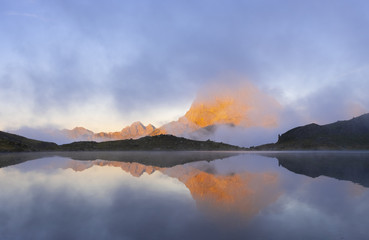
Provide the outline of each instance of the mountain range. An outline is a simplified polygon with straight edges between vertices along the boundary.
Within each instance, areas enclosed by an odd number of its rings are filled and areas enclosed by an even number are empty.
[[[136,122],[116,132],[100,132],[96,133],[83,127],[77,127],[71,130],[65,129],[61,130],[49,129],[44,130],[30,129],[15,131],[14,133],[33,139],[37,139],[62,144],[80,141],[90,141],[101,142],[119,140],[139,139],[146,136],[171,135],[196,140],[204,140],[208,139],[232,143],[236,145],[246,146],[262,144],[277,136],[277,129],[287,129],[286,125],[287,119],[282,113],[281,107],[277,101],[254,86],[249,84],[244,84],[231,89],[227,86],[221,86],[217,85],[208,87],[198,94],[188,111],[176,121],[172,121],[157,128],[151,124],[145,126],[140,122]],[[290,149],[368,149],[369,135],[368,114],[347,121],[342,121],[326,125],[318,125],[314,123],[308,125],[295,128],[281,135],[276,143],[259,146],[253,149],[279,150]]]
[[[208,87],[205,92],[200,92],[188,111],[176,121],[172,121],[157,128],[151,124],[145,126],[139,121],[123,128],[122,130],[114,132],[102,132],[96,133],[83,127],[76,127],[72,129],[55,130],[45,129],[40,135],[40,130],[33,130],[33,135],[28,131],[13,131],[13,133],[32,138],[41,138],[47,141],[55,141],[59,143],[69,143],[75,141],[95,141],[100,142],[105,141],[131,139],[136,139],[145,136],[154,136],[163,134],[167,134],[199,140],[204,140],[209,139],[218,126],[237,126],[246,128],[253,127],[257,127],[270,128],[278,125],[280,106],[277,101],[250,84],[239,85],[236,89],[230,89],[226,86]]]
[[[118,140],[131,139],[136,139],[141,137],[146,136],[153,132],[156,128],[151,124],[145,126],[140,122],[138,121],[124,128],[120,131],[114,132],[104,132],[94,133],[94,132],[82,127],[77,127],[71,130],[65,129],[61,130],[61,134],[71,140],[76,141],[95,141],[99,142],[104,141]]]
[[[227,144],[210,141],[197,141],[171,135],[166,135],[148,136],[137,139],[131,139],[101,142],[89,141],[81,141],[68,144],[60,145],[50,142],[46,142],[30,139],[20,136],[0,131],[0,152],[35,151],[98,151],[139,150],[247,150],[247,149]],[[292,129],[279,136],[277,143],[267,144],[250,148],[253,150],[369,150],[369,113],[349,120],[341,121],[325,125],[310,124]],[[136,122],[137,130],[134,134],[140,134],[140,130],[148,129]],[[83,133],[86,132],[82,129],[78,129]]]
[[[208,135],[218,126],[225,125],[229,126],[254,127],[260,127],[269,128],[278,125],[280,111],[281,107],[277,101],[264,93],[252,85],[247,84],[238,86],[238,88],[230,90],[227,86],[207,89],[206,92],[201,92],[194,101],[188,111],[176,121],[173,121],[160,127],[149,135],[169,134],[194,138],[201,136]]]

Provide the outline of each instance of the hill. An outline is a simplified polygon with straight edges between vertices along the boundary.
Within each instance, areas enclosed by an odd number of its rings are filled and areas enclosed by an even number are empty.
[[[41,141],[30,139],[17,135],[4,132],[0,131],[0,152],[20,152],[25,151],[29,152],[34,151],[51,151],[58,150],[58,145],[54,143]]]
[[[136,151],[145,150],[202,150],[243,150],[243,148],[227,144],[210,141],[197,141],[171,135],[160,135],[156,136],[148,136],[138,139],[120,140],[116,141],[98,142],[76,142],[69,144],[60,145],[60,149],[64,151],[103,151],[132,150]]]
[[[198,141],[177,137],[170,135],[149,136],[138,139],[134,139],[100,142],[86,141],[74,142],[69,144],[59,145],[49,142],[44,142],[23,137],[18,135],[6,133],[0,131],[0,152],[30,152],[53,151],[131,151],[166,150],[182,150],[186,151],[191,150],[211,150],[243,150],[243,148],[227,144],[210,141]]]
[[[360,150],[369,149],[369,114],[365,114],[358,117],[345,121],[340,121],[325,125],[310,124],[292,129],[281,135],[276,144],[269,144],[256,147],[259,150]]]

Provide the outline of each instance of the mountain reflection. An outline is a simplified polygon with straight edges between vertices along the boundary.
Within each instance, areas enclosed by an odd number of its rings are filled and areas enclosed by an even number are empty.
[[[180,165],[170,168],[163,168],[137,163],[98,160],[94,161],[69,161],[65,168],[70,168],[76,171],[82,171],[94,166],[109,166],[118,167],[135,177],[140,177],[145,173],[150,175],[157,171],[170,177],[175,178],[182,182],[189,190],[199,209],[203,210],[207,213],[214,215],[218,215],[231,214],[238,217],[247,218],[254,216],[262,209],[277,200],[280,195],[280,191],[278,187],[279,181],[278,175],[272,172],[254,173],[249,172],[235,173],[228,175],[221,175],[207,172],[195,167],[190,164],[184,165]]]
[[[61,157],[70,158],[76,160],[95,160],[102,159],[110,161],[127,162],[137,162],[142,164],[163,167],[170,167],[191,162],[202,161],[210,161],[227,158],[243,154],[242,152],[222,151],[84,151],[80,152],[41,152],[19,153],[0,153],[0,168],[18,164],[28,161],[43,158],[56,156]]]
[[[156,170],[160,170],[161,168],[153,166],[145,165],[137,163],[122,162],[110,161],[100,160],[97,160],[93,161],[72,161],[68,162],[65,168],[70,168],[74,170],[75,171],[83,171],[93,166],[107,166],[118,167],[135,177],[139,177],[144,173],[148,173],[146,174],[150,175]]]
[[[237,214],[245,218],[251,217],[257,214],[262,209],[277,200],[280,194],[278,187],[278,175],[274,173],[248,173],[236,174],[229,176],[219,176],[203,172],[201,172],[191,177],[186,183],[185,183],[200,208],[204,209],[216,214],[225,214],[232,213],[233,215]]]
[[[280,152],[278,153],[272,153],[262,154],[265,156],[274,157],[278,159],[279,165],[295,173],[302,174],[311,177],[326,176],[341,180],[347,180],[361,185],[365,187],[369,187],[369,152],[296,152],[294,153]]]
[[[151,153],[127,153],[123,157],[117,152],[105,158],[96,155],[90,160],[75,160],[70,157],[58,157],[46,155],[31,161],[36,155],[18,154],[0,159],[3,164],[0,170],[0,233],[1,239],[153,239],[367,239],[368,231],[366,219],[369,213],[369,189],[351,181],[361,182],[364,186],[368,153],[300,153],[250,153],[227,158],[223,160],[214,160],[191,162],[180,165],[176,164],[186,159],[202,159],[201,154],[191,158],[187,152],[175,159],[175,153],[164,156],[153,152],[155,164],[143,164]],[[86,154],[75,153],[73,158],[89,158]],[[314,179],[301,174],[315,177],[321,175],[331,176]],[[130,155],[136,160],[141,162],[129,162]],[[20,164],[10,166],[18,161],[27,161]],[[350,181],[338,181],[334,178],[345,179]],[[164,163],[160,163],[160,159],[165,159]],[[168,161],[173,156],[173,163]]]

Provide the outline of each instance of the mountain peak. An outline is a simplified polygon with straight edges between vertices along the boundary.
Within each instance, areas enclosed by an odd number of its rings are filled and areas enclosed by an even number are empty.
[[[146,127],[146,133],[149,134],[150,134],[154,131],[155,131],[156,128],[154,128],[156,127],[151,124],[148,124]]]
[[[145,126],[139,121],[135,121],[137,122],[133,122],[130,126],[131,127],[140,127],[145,128]]]
[[[186,118],[200,127],[204,127],[217,124],[232,124],[237,126],[250,127],[272,127],[278,125],[278,115],[281,107],[275,99],[263,92],[255,86],[250,83],[246,84],[241,85],[236,88],[232,88],[225,86],[213,86],[201,93],[197,97],[185,115]]]
[[[215,125],[226,125],[246,127],[264,127],[271,128],[278,125],[281,107],[277,100],[262,91],[250,83],[243,83],[235,87],[231,87],[224,85],[219,85],[209,86],[200,92],[185,115],[177,120],[164,125],[150,135],[165,134],[184,135],[205,127]]]
[[[72,131],[84,131],[89,130],[83,127],[78,127],[80,126],[73,128]]]
[[[69,139],[74,140],[95,141],[102,142],[100,141],[119,140],[129,139],[131,138],[136,139],[148,135],[156,129],[152,124],[148,124],[146,127],[139,121],[137,121],[128,126],[127,126],[120,131],[114,132],[103,132],[95,133],[83,127],[76,127],[71,130],[65,129],[60,131],[63,135]]]
[[[62,131],[68,138],[73,139],[77,139],[79,140],[90,139],[94,134],[95,133],[83,127],[76,127],[71,130],[65,129]]]

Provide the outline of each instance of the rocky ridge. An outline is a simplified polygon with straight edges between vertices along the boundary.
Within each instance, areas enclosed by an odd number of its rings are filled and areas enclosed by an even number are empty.
[[[62,130],[63,135],[70,139],[74,141],[95,141],[99,142],[104,141],[119,140],[132,139],[136,139],[141,137],[146,136],[153,132],[156,128],[151,124],[144,126],[141,122],[137,121],[117,132],[103,132],[95,133],[89,130],[82,127],[77,127],[71,130],[66,129]]]

